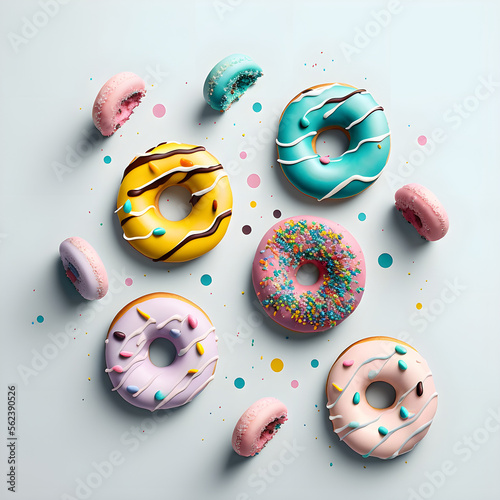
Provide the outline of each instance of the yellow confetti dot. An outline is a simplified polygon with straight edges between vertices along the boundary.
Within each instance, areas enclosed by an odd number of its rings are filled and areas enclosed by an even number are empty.
[[[240,293],[243,295],[246,293],[243,291]]]
[[[90,381],[91,379],[89,376],[88,380]]]
[[[251,207],[254,208],[258,205],[257,204],[255,201],[251,201],[250,204]]]
[[[422,307],[423,307],[421,303],[418,303],[417,302],[416,307],[418,310],[422,309]]]
[[[272,360],[270,364],[271,369],[275,372],[279,372],[283,370],[284,364],[282,360],[278,358],[276,358]]]

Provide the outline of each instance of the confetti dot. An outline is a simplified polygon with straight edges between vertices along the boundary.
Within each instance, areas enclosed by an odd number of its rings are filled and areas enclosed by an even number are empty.
[[[255,102],[252,107],[253,111],[257,113],[261,111],[262,109],[262,104],[258,102]]]
[[[254,208],[258,205],[257,204],[255,201],[251,201],[250,204],[251,207]]]
[[[319,361],[317,359],[313,359],[311,362],[311,365],[313,368],[317,368],[319,365]]]
[[[427,142],[427,137],[423,135],[422,135],[418,137],[417,141],[419,145],[424,146]]]
[[[292,380],[291,385],[292,388],[297,388],[299,386],[299,382],[296,380]]]
[[[270,364],[271,369],[275,372],[279,372],[283,370],[284,364],[282,360],[278,358],[276,358],[272,360]]]
[[[234,384],[237,389],[242,389],[245,385],[245,381],[243,378],[239,377],[234,380]]]
[[[418,303],[417,302],[416,307],[418,310],[422,309],[422,307],[423,307],[421,303]]]
[[[366,214],[362,212],[358,214],[358,220],[361,221],[365,221],[366,219]]]
[[[125,285],[127,286],[131,286],[133,283],[133,279],[131,278],[127,278],[125,281]]]
[[[103,159],[104,163],[108,164],[111,163],[112,159],[110,156],[105,156]]]
[[[162,104],[156,104],[153,108],[153,114],[155,117],[160,118],[164,116],[166,112],[166,109],[164,105]]]
[[[44,317],[42,315],[38,315],[36,319],[38,323],[42,323],[44,321]]]
[[[208,274],[204,274],[200,279],[202,285],[207,286],[209,286],[212,282],[212,277]]]
[[[258,174],[252,174],[248,176],[247,181],[248,186],[252,188],[257,188],[260,184],[261,180]]]
[[[241,159],[246,159],[247,157],[247,153],[244,151],[240,152],[240,155],[239,155]]]
[[[247,235],[251,233],[252,229],[251,226],[247,225],[246,225],[242,227],[242,230],[243,234]]]
[[[273,211],[273,216],[278,219],[279,218],[283,215],[282,214],[280,210],[278,209],[277,209]]]
[[[378,264],[383,268],[389,268],[393,263],[393,258],[390,254],[386,253],[382,253],[378,258]]]

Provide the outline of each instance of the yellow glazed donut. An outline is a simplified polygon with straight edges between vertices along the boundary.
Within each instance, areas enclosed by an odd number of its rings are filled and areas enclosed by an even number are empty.
[[[117,199],[117,212],[123,231],[123,236],[135,249],[154,261],[182,262],[194,259],[213,249],[223,237],[227,229],[232,213],[232,194],[227,174],[218,160],[201,146],[196,146],[171,142],[161,144],[134,159],[125,170]],[[179,221],[168,221],[160,212],[158,203],[161,193],[170,186],[182,186],[190,192],[191,213]]]

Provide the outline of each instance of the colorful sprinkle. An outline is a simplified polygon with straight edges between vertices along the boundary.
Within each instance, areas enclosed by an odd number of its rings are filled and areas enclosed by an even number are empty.
[[[170,336],[174,338],[177,338],[181,335],[181,331],[177,329],[171,329],[169,332]]]
[[[311,365],[313,368],[317,368],[319,365],[319,361],[317,359],[313,359],[311,362]]]
[[[353,397],[353,404],[356,405],[360,403],[360,393],[358,392],[356,392]]]
[[[212,205],[212,211],[215,212],[216,212],[218,205],[217,200],[214,199]]]
[[[418,397],[420,397],[422,396],[424,391],[423,382],[421,381],[419,381],[416,388],[416,392]]]
[[[207,274],[205,274],[201,276],[200,280],[201,284],[205,286],[209,286],[212,282],[212,278],[211,275]]]
[[[158,167],[152,162],[148,162],[149,169],[150,169],[152,173],[156,175],[160,175],[160,171]]]
[[[133,394],[139,391],[139,389],[138,387],[133,385],[130,385],[126,387],[127,392]]]
[[[128,214],[129,213],[132,211],[132,205],[130,200],[128,198],[123,206],[123,211]]]
[[[378,432],[383,436],[387,435],[389,431],[388,430],[386,427],[382,426],[381,425],[378,429]]]
[[[153,229],[153,235],[157,236],[161,236],[165,234],[166,232],[166,230],[164,228],[160,227]]]
[[[200,370],[196,369],[190,369],[189,371],[188,369],[188,374],[194,374],[198,372]]]
[[[252,229],[250,225],[244,225],[242,228],[242,230],[243,234],[247,235],[251,233]]]
[[[395,352],[401,355],[403,355],[407,353],[407,349],[403,346],[399,345],[396,345],[395,348]]]
[[[165,114],[166,113],[166,109],[164,105],[162,104],[156,104],[153,108],[153,115],[158,118],[162,118]]]
[[[262,104],[259,102],[255,102],[252,107],[253,111],[257,113],[261,111],[262,109]]]
[[[271,369],[275,372],[279,372],[283,370],[284,364],[282,360],[278,358],[276,358],[272,360],[270,364]]]
[[[419,145],[424,146],[427,142],[427,137],[423,135],[422,135],[418,137],[417,141]]]
[[[291,387],[293,388],[297,388],[299,386],[299,382],[296,380],[292,380],[291,383]]]
[[[398,366],[400,370],[404,371],[407,370],[408,366],[407,365],[403,360],[399,360],[398,362]]]
[[[193,161],[189,159],[185,158],[181,158],[180,162],[181,166],[185,167],[189,167],[194,165]]]
[[[344,390],[341,388],[336,384],[332,382],[332,386],[338,391],[341,392]]]
[[[126,278],[125,283],[126,286],[131,286],[133,283],[133,279],[131,278]]]
[[[43,323],[44,319],[45,319],[42,315],[38,315],[36,319],[38,323]]]
[[[247,181],[248,186],[252,188],[256,188],[260,185],[261,181],[260,176],[257,174],[252,174],[248,176]]]
[[[246,159],[247,157],[247,153],[244,151],[240,152],[240,155],[239,155],[241,159]]]
[[[278,209],[277,209],[273,211],[273,216],[277,219],[278,219],[282,216],[282,212]]]
[[[326,164],[325,165],[330,163],[330,159],[329,156],[321,156],[319,159],[319,160],[322,164]]]
[[[154,396],[155,400],[159,401],[163,401],[161,400],[165,399],[166,395],[164,395],[159,389],[155,394]]]
[[[149,315],[141,310],[137,307],[136,308],[137,312],[145,319],[148,320],[150,319],[150,315]]]
[[[356,428],[360,426],[359,422],[355,421],[353,421],[348,424],[348,426],[351,428]]]
[[[243,378],[239,377],[234,380],[234,384],[237,389],[242,389],[245,385],[245,381]]]
[[[354,364],[354,360],[350,359],[352,360],[344,360],[343,362],[343,366],[345,367],[349,367],[353,365]]]
[[[187,319],[188,320],[188,324],[191,329],[195,329],[198,325],[198,319],[194,316],[190,314]]]
[[[105,156],[103,159],[104,163],[108,164],[111,163],[112,159],[109,155]]]
[[[365,221],[366,219],[366,214],[362,212],[358,214],[358,220],[361,221]]]
[[[378,264],[383,268],[389,268],[393,263],[393,258],[390,254],[386,253],[382,253],[378,258]]]
[[[400,409],[400,415],[402,419],[407,419],[409,415],[409,413],[407,409],[403,406]]]
[[[125,333],[124,333],[120,331],[115,331],[114,330],[113,335],[116,339],[121,341],[125,339],[126,337]]]
[[[203,345],[199,342],[197,342],[196,345],[197,352],[201,355],[205,354],[204,353],[204,349]]]
[[[119,365],[114,365],[116,366],[113,366],[111,370],[116,372],[118,373],[122,373],[123,371],[123,367]]]
[[[129,351],[121,351],[119,354],[120,356],[124,358],[128,358],[132,356],[133,356],[134,353]]]

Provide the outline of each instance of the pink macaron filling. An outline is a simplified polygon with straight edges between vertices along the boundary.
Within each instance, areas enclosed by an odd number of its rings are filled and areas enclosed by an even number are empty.
[[[122,101],[115,117],[115,129],[120,128],[130,117],[135,107],[139,105],[141,100],[144,96],[146,92],[139,92],[141,91],[133,93]]]
[[[261,434],[259,439],[255,443],[255,454],[259,453],[264,447],[274,436],[284,422],[288,420],[286,415],[282,415],[281,417],[275,419],[264,427]]]

